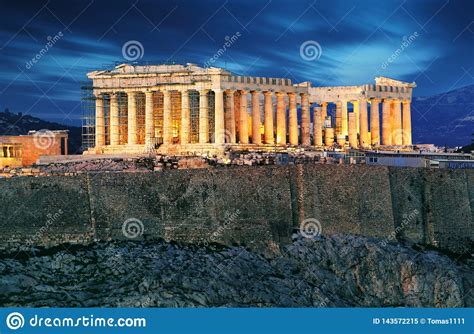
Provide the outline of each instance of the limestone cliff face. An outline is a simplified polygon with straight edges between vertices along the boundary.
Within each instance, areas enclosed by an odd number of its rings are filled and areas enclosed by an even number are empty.
[[[431,251],[426,252],[395,244],[384,244],[378,239],[349,235],[335,235],[314,240],[299,236],[278,255],[266,258],[242,247],[202,246],[166,243],[162,241],[146,242],[111,242],[94,244],[84,247],[60,246],[56,248],[3,256],[0,261],[0,306],[45,306],[68,307],[74,306],[205,307],[233,306],[240,307],[338,307],[361,306],[369,307],[388,306],[461,307],[474,305],[469,293],[473,266],[461,265],[447,257]]]

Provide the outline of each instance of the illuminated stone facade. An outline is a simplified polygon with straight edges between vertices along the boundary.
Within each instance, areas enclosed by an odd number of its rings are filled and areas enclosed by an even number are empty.
[[[29,166],[37,162],[40,156],[49,155],[67,155],[68,137],[68,130],[57,130],[53,131],[47,130],[42,130],[40,131],[30,131],[27,135],[11,136],[0,136],[0,168],[8,167],[12,168],[25,166]]]
[[[375,78],[375,83],[356,86],[324,87],[312,87],[310,82],[293,84],[290,79],[261,77],[237,76],[221,68],[204,68],[191,64],[181,65],[134,66],[123,64],[112,70],[88,72],[88,77],[93,80],[94,94],[96,98],[95,127],[95,147],[88,150],[85,154],[116,153],[140,153],[154,151],[167,154],[219,151],[226,147],[237,149],[269,149],[293,147],[304,147],[318,149],[335,147],[342,148],[377,148],[382,146],[386,149],[408,149],[412,146],[410,105],[414,84],[381,77]],[[331,117],[328,113],[328,103],[336,104],[335,115]]]

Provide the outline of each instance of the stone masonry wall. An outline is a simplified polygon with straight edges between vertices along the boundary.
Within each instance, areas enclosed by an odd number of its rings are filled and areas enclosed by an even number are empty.
[[[268,253],[278,251],[278,245],[290,243],[292,233],[307,223],[317,221],[322,234],[349,233],[377,237],[386,242],[403,239],[457,252],[466,252],[472,247],[473,227],[474,172],[404,168],[373,167],[350,165],[338,166],[304,164],[288,166],[243,166],[200,169],[166,170],[159,172],[123,173],[90,173],[72,176],[53,176],[0,179],[0,243],[2,248],[40,246],[50,246],[68,242],[85,243],[97,240],[124,239],[123,226],[126,221],[142,223],[143,231],[139,239],[162,239],[195,243],[215,242],[227,245],[244,245],[252,249]]]

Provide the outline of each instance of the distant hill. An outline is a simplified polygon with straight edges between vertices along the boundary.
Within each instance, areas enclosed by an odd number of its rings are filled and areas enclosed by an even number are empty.
[[[433,143],[439,146],[447,145],[451,147],[458,146],[464,146],[470,144],[472,135],[474,131],[474,85],[470,85],[444,93],[428,97],[414,97],[412,104],[412,121],[413,143]]]
[[[80,153],[80,149],[82,140],[81,137],[82,132],[81,127],[68,126],[53,122],[49,122],[33,116],[13,113],[6,109],[5,111],[0,113],[0,135],[22,135],[26,134],[31,130],[39,130],[43,129],[56,130],[69,130],[68,149],[69,153]]]

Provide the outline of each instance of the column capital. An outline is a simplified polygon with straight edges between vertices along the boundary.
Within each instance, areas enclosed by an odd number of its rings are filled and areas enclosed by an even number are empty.
[[[131,89],[125,89],[124,91],[127,95],[130,94],[135,94],[141,91],[137,90]]]
[[[253,95],[259,94],[262,92],[259,90],[252,90],[249,92]]]
[[[372,98],[368,100],[370,103],[380,103],[381,101],[381,99],[379,98]]]
[[[215,88],[211,89],[214,93],[223,93],[225,90],[221,88],[216,88],[214,89]]]
[[[247,94],[249,92],[246,90],[238,90],[241,95]]]
[[[404,99],[400,101],[404,104],[410,104],[411,102],[412,101],[408,99]]]
[[[272,96],[273,94],[273,92],[271,91],[264,91],[262,92],[264,96]]]
[[[328,102],[322,102],[318,104],[320,104],[320,106],[327,106],[328,104]]]
[[[310,94],[306,93],[300,93],[299,95],[302,97],[306,97]]]
[[[143,94],[144,92],[145,96],[153,96],[151,95],[155,92],[151,91],[144,91]]]
[[[286,94],[291,97],[296,96],[296,93],[292,92],[287,92]]]
[[[278,97],[283,97],[288,94],[285,93],[283,92],[275,92],[275,95]]]

